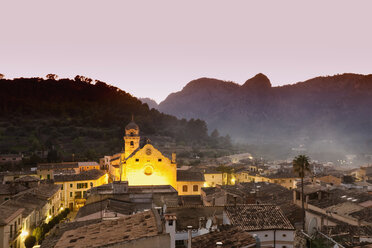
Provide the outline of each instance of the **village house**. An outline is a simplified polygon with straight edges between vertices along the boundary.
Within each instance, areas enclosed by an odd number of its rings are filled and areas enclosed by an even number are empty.
[[[0,154],[0,164],[18,164],[22,162],[23,156],[22,154]]]
[[[80,173],[78,162],[64,162],[60,163],[41,163],[37,164],[37,173],[38,177],[42,180],[53,180],[55,175],[66,174],[76,174]]]
[[[100,170],[100,165],[96,162],[92,161],[94,162],[78,162],[79,171],[82,172],[82,171],[93,170]]]
[[[184,171],[180,170],[182,171],[177,171],[177,190],[179,195],[200,195],[201,193],[201,189],[204,185],[205,181],[204,176],[203,174],[198,172]]]
[[[334,188],[329,188],[314,184],[307,185],[304,185],[304,192],[306,216],[306,223],[305,227],[308,232],[311,233],[317,230],[321,230],[327,226],[335,226],[341,224],[355,226],[363,226],[372,224],[372,213],[371,209],[372,205],[372,195],[356,189],[351,189],[347,190],[340,188],[332,187]],[[302,197],[301,190],[297,189],[294,193],[293,198],[295,204],[301,206]]]
[[[243,230],[248,232],[249,234],[257,236],[258,239],[262,248],[268,247],[283,248],[294,248],[295,229],[288,219],[284,215],[280,208],[274,205],[258,204],[260,205],[252,204],[236,204],[238,205],[225,206],[223,216],[223,224],[231,225],[239,227]]]
[[[23,237],[21,237],[22,231],[22,214],[24,210],[23,208],[8,206],[0,205],[0,247],[6,248],[11,247],[20,247]]]
[[[98,170],[88,170],[77,174],[65,175],[67,174],[58,175],[54,175],[54,182],[58,185],[62,185],[62,198],[61,200],[64,208],[68,208],[72,211],[78,209],[84,205],[86,200],[86,193],[88,189],[102,185],[108,183],[108,175],[104,171]]]

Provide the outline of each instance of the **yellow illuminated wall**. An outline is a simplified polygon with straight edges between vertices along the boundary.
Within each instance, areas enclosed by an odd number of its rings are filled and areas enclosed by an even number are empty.
[[[150,144],[146,144],[143,148],[139,150],[134,154],[125,160],[124,155],[126,154],[122,154],[122,161],[125,161],[122,165],[122,181],[128,181],[129,186],[161,185],[170,185],[176,189],[177,189],[176,176],[176,165],[175,161],[172,161],[166,157],[162,155],[162,153],[156,149]]]
[[[201,188],[204,187],[205,182],[201,181],[177,181],[177,187],[178,195],[200,195],[201,193]]]
[[[70,208],[71,211],[76,210],[82,206],[83,206],[85,202],[85,198],[83,197],[86,193],[87,190],[93,187],[97,187],[108,183],[108,174],[103,174],[100,178],[91,180],[70,181],[60,182],[55,182],[55,184],[59,184],[62,185],[62,197],[61,201],[63,205],[64,208]],[[80,188],[79,189],[78,184],[86,184],[86,187]],[[79,192],[80,197],[76,198],[76,192]]]
[[[223,185],[223,178],[222,173],[204,173],[205,183],[204,187],[216,187],[216,185]]]

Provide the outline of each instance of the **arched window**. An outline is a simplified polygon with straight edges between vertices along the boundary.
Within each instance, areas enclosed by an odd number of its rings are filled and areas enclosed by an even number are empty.
[[[182,187],[183,192],[187,192],[188,190],[188,189],[187,185],[183,185],[183,189]]]
[[[130,145],[133,146],[134,146],[134,142],[132,141],[130,141]]]

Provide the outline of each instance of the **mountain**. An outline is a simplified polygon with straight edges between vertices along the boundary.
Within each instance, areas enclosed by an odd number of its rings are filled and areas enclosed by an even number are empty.
[[[158,109],[158,103],[154,100],[150,98],[139,98],[139,100],[143,103],[148,105],[149,109]]]
[[[190,82],[180,91],[169,95],[159,106],[160,111],[182,118],[199,118],[205,120],[210,128],[218,128],[222,134],[229,133],[235,140],[251,144],[271,144],[289,148],[304,147],[314,154],[326,152],[342,152],[347,154],[358,152],[370,152],[372,148],[372,75],[345,74],[325,77],[318,77],[291,85],[272,87],[269,79],[261,73],[248,80],[242,85],[231,82],[208,78],[201,78]]]
[[[132,114],[140,128],[141,136],[168,140],[169,144],[181,144],[188,147],[212,147],[225,149],[232,145],[226,137],[209,136],[206,123],[198,119],[182,120],[170,115],[161,113],[154,109],[149,109],[148,105],[143,103],[139,100],[123,90],[100,81],[96,81],[82,76],[77,76],[73,79],[64,79],[56,80],[54,75],[50,74],[47,80],[40,78],[19,78],[12,80],[0,79],[0,153],[18,153],[35,154],[35,152],[49,151],[52,157],[48,157],[49,161],[70,160],[73,156],[75,160],[96,160],[104,155],[111,155],[121,151],[123,144],[124,127],[130,122]],[[173,145],[168,145],[171,149]]]

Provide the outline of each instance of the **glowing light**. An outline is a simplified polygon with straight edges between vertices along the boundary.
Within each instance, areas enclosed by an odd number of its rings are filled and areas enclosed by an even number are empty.
[[[204,182],[203,187],[208,187],[208,183],[206,182]]]
[[[61,206],[60,211],[63,211],[64,209],[64,207],[62,207]]]
[[[30,233],[26,230],[22,230],[21,235],[22,238],[27,237],[29,234]]]
[[[235,178],[232,178],[231,181],[232,184],[236,183],[235,182]]]

